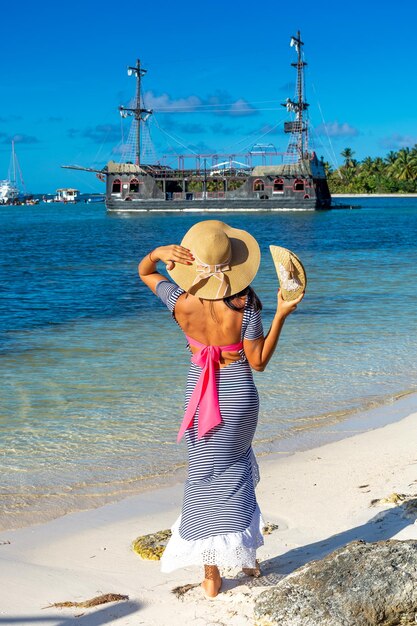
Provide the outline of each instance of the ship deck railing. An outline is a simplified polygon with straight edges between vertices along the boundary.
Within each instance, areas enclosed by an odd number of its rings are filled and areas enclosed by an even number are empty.
[[[250,177],[251,172],[226,171],[218,172],[211,172],[208,170],[207,172],[195,170],[179,170],[149,171],[146,172],[156,179],[178,179],[191,178],[202,181],[206,180],[221,179],[225,178],[230,179],[240,179]]]

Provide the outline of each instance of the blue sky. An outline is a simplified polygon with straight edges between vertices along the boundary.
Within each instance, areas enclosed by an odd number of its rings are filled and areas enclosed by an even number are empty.
[[[416,62],[415,31],[417,5],[410,0],[395,4],[382,0],[378,3],[354,0],[346,4],[300,0],[295,4],[281,2],[199,3],[195,2],[121,3],[72,0],[68,5],[52,2],[31,3],[26,0],[14,6],[8,4],[8,28],[3,28],[1,40],[2,77],[0,88],[0,178],[6,177],[10,158],[10,141],[15,137],[17,154],[28,192],[52,192],[59,186],[74,186],[84,191],[103,191],[103,185],[91,174],[62,170],[59,165],[72,163],[100,168],[110,158],[119,160],[122,123],[117,108],[119,104],[127,105],[134,92],[134,80],[126,75],[126,67],[140,57],[149,74],[144,78],[145,104],[157,110],[150,128],[155,153],[186,152],[171,139],[175,137],[196,152],[237,152],[256,143],[258,137],[285,119],[285,109],[278,104],[293,94],[295,70],[289,66],[296,56],[288,41],[299,27],[305,44],[306,82],[315,149],[329,161],[332,157],[324,127],[325,122],[337,157],[345,146],[353,147],[359,159],[417,143],[417,83],[414,79]],[[286,139],[279,126],[259,140],[285,151]],[[129,126],[124,122],[123,131],[125,139]],[[187,112],[172,113],[180,107]]]

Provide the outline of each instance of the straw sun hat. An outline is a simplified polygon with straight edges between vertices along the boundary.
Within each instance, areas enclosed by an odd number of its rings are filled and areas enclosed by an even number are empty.
[[[287,249],[279,246],[270,245],[270,250],[278,277],[283,299],[287,301],[291,301],[299,297],[306,287],[307,283],[307,278],[305,270],[299,258],[294,253]]]
[[[260,262],[260,250],[257,241],[246,231],[230,227],[221,221],[213,220],[207,220],[195,224],[184,236],[181,245],[189,249],[193,255],[195,260],[190,266],[176,263],[174,268],[168,272],[174,281],[183,289],[193,295],[209,300],[215,300],[236,294],[246,288],[253,280],[258,270]]]

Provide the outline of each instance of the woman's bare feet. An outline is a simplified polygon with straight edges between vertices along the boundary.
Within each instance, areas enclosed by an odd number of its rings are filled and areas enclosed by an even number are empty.
[[[205,573],[205,578],[201,585],[205,594],[209,598],[213,598],[217,596],[220,590],[222,584],[222,580],[217,566],[204,565]]]
[[[256,564],[255,568],[242,568],[242,572],[246,575],[256,578],[259,578],[261,575],[260,565],[258,560],[256,560]]]

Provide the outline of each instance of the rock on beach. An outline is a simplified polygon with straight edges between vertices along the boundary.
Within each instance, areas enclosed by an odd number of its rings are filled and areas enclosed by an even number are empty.
[[[299,568],[276,585],[260,594],[255,603],[255,626],[407,626],[417,623],[417,540],[387,540],[375,542],[354,541],[319,560],[313,561]]]

